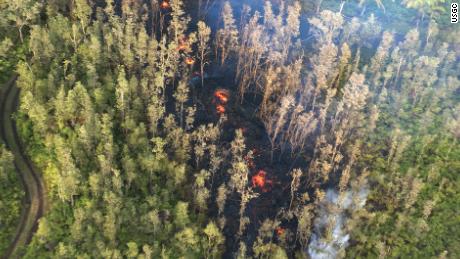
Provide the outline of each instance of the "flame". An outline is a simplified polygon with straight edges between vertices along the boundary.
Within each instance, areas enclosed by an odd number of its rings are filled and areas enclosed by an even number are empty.
[[[159,6],[163,9],[167,9],[170,8],[170,5],[168,1],[162,1],[161,5]]]
[[[257,174],[252,177],[252,181],[254,189],[256,187],[258,187],[264,189],[266,185],[266,172],[262,170],[260,170]]]
[[[228,93],[227,91],[223,90],[216,90],[216,93],[215,91],[214,96],[221,102],[219,103],[225,104],[227,103],[229,98]]]
[[[285,229],[281,227],[279,227],[279,226],[275,228],[275,233],[278,235],[276,236],[280,236],[284,234],[285,233]]]
[[[216,108],[218,114],[222,114],[225,113],[226,110],[224,106],[222,105],[217,105]]]
[[[177,50],[179,51],[183,51],[187,49],[188,48],[187,39],[185,36],[184,38],[180,39],[179,40]]]
[[[178,51],[183,51],[187,49],[187,45],[182,43],[181,42],[177,48]]]
[[[218,114],[220,115],[226,112],[226,107],[225,107],[228,102],[229,98],[229,94],[228,90],[222,89],[217,89],[214,93],[214,98],[212,99],[212,103],[216,105],[216,109]]]
[[[195,61],[193,58],[189,57],[188,56],[185,60],[185,63],[188,65],[192,65],[196,62]]]
[[[255,174],[252,178],[252,183],[254,188],[258,187],[259,188],[264,192],[266,192],[270,190],[269,185],[270,187],[273,183],[273,181],[272,180],[268,180],[266,176],[268,174],[263,170],[259,170],[257,174]]]

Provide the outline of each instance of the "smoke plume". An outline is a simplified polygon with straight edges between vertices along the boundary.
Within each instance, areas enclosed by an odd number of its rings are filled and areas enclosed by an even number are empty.
[[[346,230],[347,219],[346,214],[347,210],[352,212],[363,207],[365,204],[368,193],[368,188],[362,188],[357,192],[349,191],[340,193],[333,189],[329,189],[324,200],[320,206],[318,217],[315,220],[314,230],[308,249],[308,253],[312,259],[329,259],[343,257],[345,249],[348,245],[349,235]]]

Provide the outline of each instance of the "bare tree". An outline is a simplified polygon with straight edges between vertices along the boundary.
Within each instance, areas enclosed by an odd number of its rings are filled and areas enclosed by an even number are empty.
[[[202,87],[204,86],[204,68],[207,63],[208,63],[207,59],[210,52],[210,48],[209,45],[211,30],[204,22],[200,21],[199,23],[198,21],[198,52],[200,63],[200,73],[201,77]]]
[[[216,40],[216,50],[220,50],[220,60],[222,65],[224,64],[230,53],[234,50],[238,43],[238,31],[235,24],[235,19],[234,19],[232,7],[228,1],[226,1],[222,10],[223,28],[217,31]]]
[[[297,191],[300,185],[300,177],[302,176],[303,172],[299,169],[294,169],[291,173],[292,178],[291,183],[291,198],[289,208],[290,211]]]

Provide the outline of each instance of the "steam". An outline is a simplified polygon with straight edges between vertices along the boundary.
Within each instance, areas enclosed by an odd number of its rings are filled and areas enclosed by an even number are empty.
[[[315,221],[314,229],[308,249],[308,253],[312,259],[329,259],[341,257],[344,253],[345,249],[348,245],[349,237],[345,227],[347,223],[346,210],[356,211],[365,205],[369,190],[365,187],[359,190],[358,192],[348,191],[340,193],[333,189],[329,189],[324,200],[320,206],[318,217]]]

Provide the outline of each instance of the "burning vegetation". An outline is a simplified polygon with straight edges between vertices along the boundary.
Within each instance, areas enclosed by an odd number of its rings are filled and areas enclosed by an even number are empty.
[[[189,47],[188,40],[189,39],[184,37],[184,38],[179,39],[177,50],[181,52],[187,50]]]
[[[224,114],[226,111],[225,106],[219,104],[217,105],[216,106],[216,112],[220,115]]]
[[[163,0],[160,5],[160,8],[164,10],[167,10],[171,8],[171,6],[169,2],[170,1],[164,0]]]
[[[228,90],[220,89],[219,89],[215,91],[214,96],[219,103],[223,105],[226,105],[228,101],[229,95],[229,94]]]
[[[228,104],[229,98],[230,95],[228,90],[219,88],[214,92],[213,97],[212,103],[214,104],[216,108],[217,114],[221,115],[225,113],[226,111],[226,105]]]
[[[282,234],[283,236],[286,230],[285,228],[279,226],[275,228],[275,232],[278,237],[282,236]]]
[[[190,66],[194,65],[195,64],[195,60],[191,57],[186,57],[185,59],[185,63]]]
[[[266,171],[262,170],[259,170],[256,174],[252,176],[252,184],[253,188],[257,188],[263,191],[263,192],[267,192],[270,191],[274,181],[267,179],[267,175]]]

